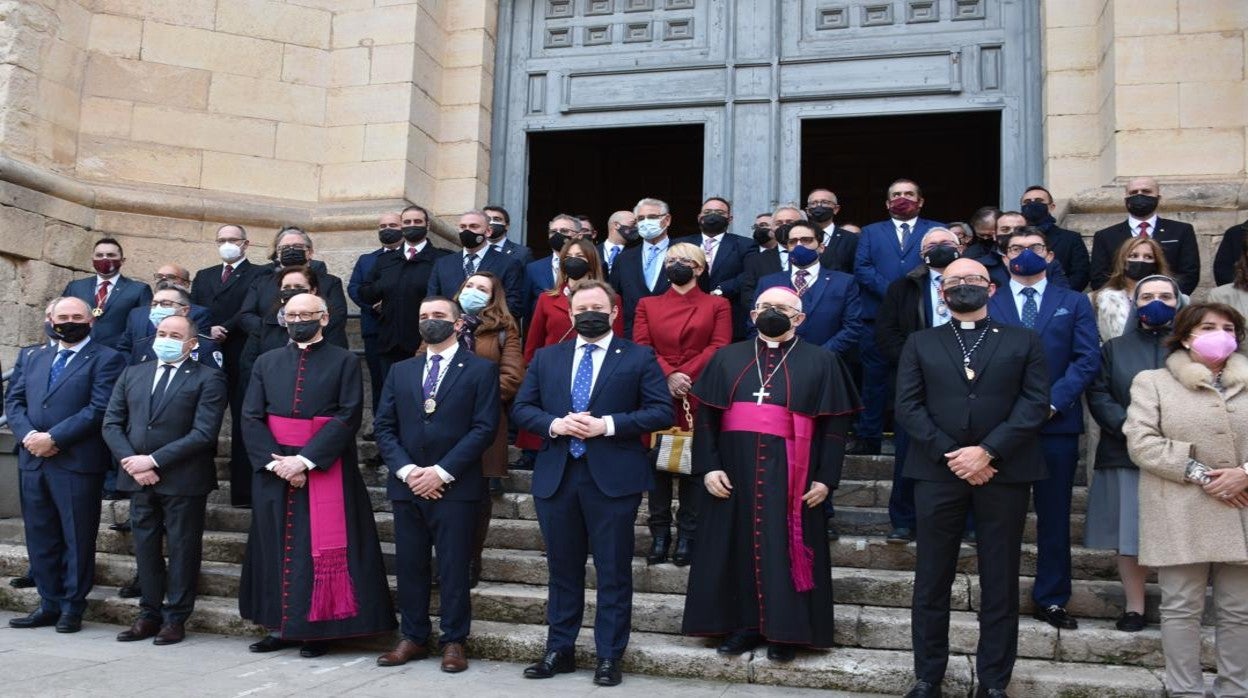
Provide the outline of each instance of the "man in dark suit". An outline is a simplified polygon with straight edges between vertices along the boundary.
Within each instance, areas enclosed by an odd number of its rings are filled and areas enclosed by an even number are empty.
[[[510,213],[500,205],[489,205],[482,209],[489,220],[489,231],[488,240],[491,248],[507,257],[518,261],[522,269],[533,260],[532,250],[526,245],[519,244],[509,239]]]
[[[1005,260],[1004,239],[1015,232],[1029,226],[1023,214],[1016,211],[1006,211],[1000,213],[995,220],[996,242],[989,252],[974,259],[985,266],[989,273],[989,278],[996,287],[1001,288],[1010,282],[1010,273]],[[1070,288],[1070,282],[1060,261],[1053,255],[1046,268],[1046,276],[1048,283],[1065,288]]]
[[[1158,217],[1156,211],[1161,198],[1159,185],[1153,177],[1136,177],[1128,182],[1124,201],[1128,212],[1128,220],[1095,232],[1091,257],[1091,287],[1098,290],[1108,280],[1115,255],[1122,244],[1129,239],[1142,236],[1152,237],[1160,244],[1175,279],[1183,293],[1190,295],[1198,285],[1200,276],[1200,259],[1198,245],[1192,224]]]
[[[379,666],[395,666],[427,656],[431,624],[429,616],[432,583],[431,550],[436,550],[440,599],[440,637],[443,672],[456,673],[467,668],[464,645],[469,634],[471,617],[469,571],[476,516],[487,491],[480,459],[493,440],[501,412],[497,364],[460,349],[457,334],[463,324],[459,305],[445,297],[427,296],[420,306],[421,332],[427,350],[421,355],[395,364],[388,376],[375,420],[375,432],[381,456],[393,477],[387,478],[387,491],[394,513],[399,608],[401,617],[401,640],[395,648],[377,659]]]
[[[1044,234],[1055,261],[1059,262],[1073,291],[1082,292],[1087,288],[1091,275],[1088,249],[1080,233],[1058,227],[1052,213],[1055,207],[1051,193],[1044,186],[1032,185],[1027,188],[1021,198],[1021,212],[1028,225],[1039,228]]]
[[[360,294],[360,288],[371,273],[379,256],[394,251],[403,244],[401,217],[396,213],[385,213],[380,216],[378,223],[378,236],[382,247],[360,255],[353,268],[347,287],[347,295],[359,307],[361,335],[364,345],[365,360],[369,370],[372,405],[375,411],[378,403],[384,378],[381,371],[377,312],[370,303],[364,301]]]
[[[769,234],[768,248],[747,256],[743,264],[743,273],[740,289],[741,296],[752,301],[760,293],[759,281],[762,277],[772,274],[789,271],[788,252],[787,243],[789,230],[792,223],[803,219],[804,214],[793,205],[780,206],[774,213],[765,214],[768,221],[767,229]],[[764,217],[760,215],[756,220],[755,233],[759,231],[759,220]]]
[[[1224,285],[1234,282],[1236,275],[1236,265],[1243,254],[1245,246],[1245,240],[1248,236],[1248,221],[1229,227],[1224,233],[1216,252],[1213,267],[1215,285]]]
[[[13,434],[22,442],[19,449],[20,491],[27,549],[41,601],[40,607],[26,617],[10,619],[10,627],[31,628],[56,624],[57,632],[70,633],[80,630],[86,599],[94,581],[95,550],[104,473],[114,465],[99,431],[114,383],[125,366],[124,358],[112,349],[91,340],[92,307],[79,298],[59,298],[52,311],[53,331],[59,341],[56,349],[32,352],[19,380],[12,385],[4,405]]]
[[[486,241],[489,231],[489,218],[482,211],[470,211],[460,216],[458,223],[460,243],[463,247],[461,254],[448,254],[435,262],[428,284],[427,295],[450,297],[455,296],[464,280],[478,271],[489,271],[500,278],[506,296],[508,309],[517,320],[523,317],[523,268],[519,260],[498,251]]]
[[[818,188],[811,191],[807,197],[805,213],[808,219],[820,227],[823,234],[822,245],[824,249],[821,262],[823,267],[852,275],[854,271],[854,263],[860,234],[851,232],[837,226],[833,218],[841,210],[836,194],[827,188]]]
[[[114,389],[104,417],[102,435],[114,457],[120,462],[119,489],[131,493],[131,522],[141,594],[139,617],[116,638],[124,643],[155,637],[155,645],[175,644],[185,639],[185,623],[193,610],[200,567],[207,495],[216,487],[215,455],[218,435],[228,397],[224,372],[205,366],[189,356],[198,345],[198,327],[189,318],[179,315],[166,318],[158,325],[154,348],[159,358],[124,370]],[[161,551],[167,534],[169,555],[168,569]]]
[[[641,298],[664,293],[671,286],[662,270],[667,249],[670,243],[668,233],[671,217],[668,205],[659,199],[645,198],[640,200],[634,208],[638,229],[643,241],[640,246],[626,250],[619,255],[609,278],[612,286],[621,295],[625,337],[631,339],[633,322],[637,305]]]
[[[77,297],[88,305],[93,316],[92,339],[97,343],[114,349],[125,330],[127,320],[131,311],[137,308],[147,309],[153,293],[147,284],[121,275],[120,271],[125,261],[123,250],[119,242],[112,238],[102,238],[94,245],[92,264],[97,276],[74,280],[67,285],[61,295],[65,297]]]
[[[394,363],[412,357],[421,343],[418,329],[419,319],[419,302],[426,296],[435,261],[448,252],[434,247],[427,239],[429,215],[425,208],[413,205],[401,211],[403,244],[398,254],[381,256],[358,291],[362,300],[378,309],[378,331],[381,371],[383,378]]]
[[[744,260],[753,245],[749,239],[727,232],[733,219],[729,202],[722,197],[714,196],[703,202],[698,219],[701,234],[677,239],[673,242],[685,242],[699,247],[707,256],[708,270],[698,278],[699,287],[705,292],[723,297],[728,300],[733,310],[733,339],[740,339],[745,337],[746,307],[751,299],[742,299],[739,294]]]
[[[880,453],[884,418],[888,393],[887,366],[875,345],[875,323],[879,305],[889,286],[919,264],[920,241],[931,228],[940,226],[938,222],[918,217],[925,200],[917,183],[907,179],[897,179],[889,187],[885,204],[890,216],[888,220],[867,225],[860,235],[854,263],[855,277],[860,285],[865,331],[861,334],[860,352],[863,369],[863,384],[862,399],[864,408],[855,425],[855,441],[846,452],[859,455]]]
[[[1078,624],[1064,609],[1071,596],[1071,543],[1070,530],[1071,494],[1078,461],[1079,436],[1084,427],[1082,395],[1100,370],[1100,345],[1095,313],[1086,294],[1046,283],[1046,262],[1054,253],[1046,247],[1046,236],[1037,228],[1025,227],[1004,239],[1011,278],[1007,288],[1000,289],[989,303],[989,314],[996,323],[1033,329],[1041,338],[1050,380],[1050,413],[1042,431],[1040,442],[1049,477],[1034,483],[1034,506],[1037,516],[1037,571],[1032,595],[1036,605],[1035,617],[1060,629],[1074,630]]]
[[[916,480],[917,555],[912,612],[912,642],[917,680],[907,697],[939,696],[948,661],[949,597],[959,560],[961,539],[968,511],[973,510],[979,534],[977,553],[981,598],[976,658],[979,696],[1005,696],[1017,653],[1020,549],[1031,483],[1047,477],[1038,435],[1050,408],[1047,372],[1042,344],[1035,332],[994,322],[988,317],[987,302],[994,289],[982,264],[962,258],[946,266],[941,291],[953,319],[947,325],[918,331],[908,338],[900,358],[897,383],[896,417],[911,439],[903,474]]]
[[[852,276],[823,266],[820,256],[824,250],[821,243],[822,232],[814,223],[799,221],[790,226],[787,241],[791,270],[763,276],[759,282],[760,293],[774,286],[792,287],[801,299],[805,318],[795,331],[803,340],[839,354],[844,355],[857,347],[862,327],[857,285]],[[757,335],[757,329],[750,323],[750,334]]]
[[[641,240],[636,225],[636,216],[629,210],[621,210],[615,212],[609,217],[606,230],[606,239],[599,247],[600,256],[602,260],[605,273],[603,278],[609,278],[615,262],[619,255],[626,249],[640,244]]]
[[[577,339],[537,350],[516,398],[512,414],[519,427],[547,438],[535,462],[532,491],[547,552],[549,570],[548,635],[545,656],[524,671],[527,678],[546,678],[575,670],[574,647],[583,616],[586,554],[592,550],[597,578],[597,611],[594,636],[597,653],[596,684],[610,686],[621,682],[619,661],[628,643],[631,619],[634,525],[642,494],[653,487],[653,468],[639,437],[675,423],[670,394],[652,349],[613,336],[610,325],[620,309],[613,305],[614,290],[602,282],[582,281],[568,301]]]
[[[187,316],[199,327],[205,327],[210,320],[208,308],[191,304],[189,291],[166,281],[160,281],[148,307],[136,308],[132,310],[127,320],[127,327],[114,349],[128,357],[128,364],[133,362],[129,358],[135,354],[136,346],[145,339],[149,339],[156,334],[156,324],[164,318],[173,315]]]
[[[524,317],[529,320],[536,308],[539,295],[553,288],[559,264],[559,254],[566,242],[586,236],[580,220],[570,214],[558,214],[548,224],[548,241],[552,255],[531,261],[524,267]]]

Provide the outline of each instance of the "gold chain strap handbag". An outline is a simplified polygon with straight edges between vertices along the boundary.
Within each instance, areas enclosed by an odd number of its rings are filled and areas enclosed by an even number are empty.
[[[668,429],[652,432],[653,444],[657,455],[655,465],[657,471],[683,475],[691,475],[692,438],[693,434],[692,430],[681,430],[678,425]],[[687,423],[693,425],[693,420],[687,398],[681,398]]]

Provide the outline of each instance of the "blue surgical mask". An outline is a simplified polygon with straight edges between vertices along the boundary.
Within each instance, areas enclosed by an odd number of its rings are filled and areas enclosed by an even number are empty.
[[[647,241],[653,240],[662,234],[664,229],[661,223],[661,219],[644,219],[639,221],[637,226],[638,232],[643,239]]]
[[[481,311],[489,302],[489,296],[479,289],[473,288],[464,288],[459,295],[459,303],[465,313],[475,315]]]
[[[806,267],[818,261],[819,255],[817,251],[800,244],[794,247],[789,253],[789,259],[792,264],[800,268]]]
[[[149,320],[153,326],[158,326],[162,320],[173,315],[176,309],[172,308],[156,307],[152,307],[149,311]]]
[[[153,340],[152,349],[158,359],[162,362],[169,363],[175,362],[181,358],[184,352],[184,342],[170,337],[158,337]]]
[[[1008,267],[1011,272],[1020,276],[1028,277],[1036,275],[1046,271],[1048,263],[1045,258],[1029,249],[1024,249],[1023,252],[1013,259],[1009,261]]]
[[[1146,304],[1137,308],[1137,317],[1146,324],[1152,327],[1158,327],[1166,325],[1173,321],[1176,314],[1176,309],[1160,300],[1154,300]]]

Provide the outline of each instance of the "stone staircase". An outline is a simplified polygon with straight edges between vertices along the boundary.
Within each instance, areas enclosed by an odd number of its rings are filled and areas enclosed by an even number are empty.
[[[643,555],[651,542],[642,507],[637,519],[633,637],[624,663],[628,672],[873,693],[903,694],[911,681],[909,609],[916,547],[886,543],[892,458],[886,457],[847,457],[842,485],[835,494],[842,539],[831,544],[839,647],[831,651],[802,651],[792,664],[771,663],[763,653],[725,659],[714,652],[715,641],[679,635],[688,571],[669,564],[646,566]],[[1060,631],[1025,616],[1020,629],[1019,661],[1010,693],[1017,696],[1163,696],[1161,645],[1156,625],[1137,635],[1118,632],[1113,626],[1123,604],[1112,553],[1077,547],[1073,548],[1074,594],[1068,608],[1081,622],[1077,631]],[[530,486],[532,473],[516,470],[505,482],[505,492],[493,497],[493,518],[483,561],[482,581],[473,593],[474,620],[469,652],[477,657],[529,662],[543,650],[547,571]],[[221,489],[210,495],[198,605],[190,625],[191,630],[254,637],[262,631],[238,617],[236,598],[251,511],[230,507],[226,459],[217,459]],[[137,601],[117,598],[116,587],[128,581],[136,571],[129,535],[109,530],[107,525],[128,515],[128,502],[105,502],[97,552],[97,586],[91,598],[87,619],[128,625],[137,612]],[[945,688],[949,695],[967,695],[973,687],[978,595],[974,547],[964,545],[953,593],[952,658]],[[393,569],[393,520],[383,486],[387,470],[377,466],[376,444],[360,441],[361,470],[369,487],[387,565]],[[21,519],[0,519],[0,576],[12,577],[26,568]],[[1030,592],[1035,568],[1034,516],[1029,515],[1022,565],[1023,614],[1031,612]],[[34,590],[16,590],[1,584],[0,607],[26,611],[36,604]],[[578,652],[581,663],[592,667],[594,600],[591,592]],[[1082,482],[1075,488],[1074,540],[1081,540],[1087,489]],[[1156,624],[1157,590],[1150,587],[1148,617]],[[1211,628],[1205,640],[1205,667],[1213,667]],[[394,639],[386,636],[364,644],[369,650],[388,646]],[[591,565],[586,585],[596,585]]]

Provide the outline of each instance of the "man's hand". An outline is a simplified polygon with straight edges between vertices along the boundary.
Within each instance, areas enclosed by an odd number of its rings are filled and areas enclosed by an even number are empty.
[[[288,483],[295,488],[301,488],[305,486],[307,482],[307,477],[306,472],[301,474],[297,474],[288,479]]]
[[[157,466],[150,455],[135,455],[121,459],[120,464],[125,471],[132,476],[136,476],[137,474],[153,470]]]
[[[432,500],[440,499],[445,484],[434,468],[430,467],[424,468],[416,467],[408,476],[405,481],[411,491],[417,496]]]
[[[686,374],[679,372],[674,372],[667,377],[667,384],[670,394],[674,397],[681,397],[687,394],[692,384],[690,377]]]
[[[569,417],[558,418],[551,424],[550,431],[557,436],[566,436],[579,438],[583,439],[588,437],[588,432],[583,425],[571,419],[569,414]]]
[[[979,486],[987,483],[993,478],[998,471],[990,466],[967,478],[966,481],[973,486]]]
[[[157,484],[159,482],[160,478],[155,470],[145,470],[133,475],[135,481],[141,486],[149,486]]]
[[[307,470],[306,464],[296,456],[283,456],[279,454],[271,454],[271,457],[276,464],[273,470],[274,474],[290,482],[294,476],[302,474],[306,476]]]
[[[803,495],[802,499],[810,509],[819,506],[829,495],[829,488],[824,484],[813,480],[807,493]]]
[[[725,471],[721,470],[715,470],[707,473],[704,477],[704,483],[708,491],[713,495],[724,500],[731,495],[732,486]]]
[[[209,333],[212,340],[219,343],[226,339],[228,335],[228,330],[222,326],[212,326]]]
[[[59,452],[50,434],[46,432],[35,432],[26,437],[23,441],[23,446],[34,455],[38,457],[50,457]]]
[[[580,438],[585,439],[600,436],[606,434],[606,422],[603,418],[594,417],[587,412],[582,412],[578,413],[571,413],[563,419],[570,421],[580,427],[581,434],[576,435]]]
[[[1211,470],[1209,474],[1211,482],[1203,486],[1205,492],[1211,496],[1222,499],[1231,499],[1240,494],[1248,487],[1248,473],[1240,467]]]
[[[961,479],[970,481],[972,477],[990,466],[991,458],[986,450],[978,446],[970,446],[957,449],[944,455],[948,460],[948,467],[955,475]]]

